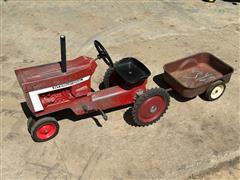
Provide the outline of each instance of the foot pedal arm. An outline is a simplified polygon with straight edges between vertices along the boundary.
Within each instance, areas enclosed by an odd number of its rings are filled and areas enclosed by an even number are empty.
[[[108,120],[108,116],[102,111],[104,110],[98,109],[102,116],[105,121]]]

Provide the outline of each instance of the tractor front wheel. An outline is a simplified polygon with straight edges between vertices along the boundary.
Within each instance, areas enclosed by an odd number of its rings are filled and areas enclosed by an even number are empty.
[[[39,119],[32,125],[31,130],[31,135],[33,140],[37,142],[44,142],[49,140],[55,137],[58,133],[59,129],[59,125],[56,119],[52,117],[44,117],[40,119]]]
[[[154,123],[159,120],[161,116],[165,113],[169,105],[170,99],[169,95],[164,89],[160,88],[155,88],[149,90],[145,93],[139,96],[136,100],[133,107],[132,114],[133,120],[136,125],[141,126],[146,126]]]
[[[28,118],[27,124],[28,132],[31,133],[31,128],[36,121],[36,119],[35,119],[31,116],[29,117]]]

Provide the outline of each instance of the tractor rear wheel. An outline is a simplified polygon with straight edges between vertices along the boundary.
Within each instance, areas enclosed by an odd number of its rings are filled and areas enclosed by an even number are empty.
[[[115,79],[117,78],[115,78],[117,75],[117,73],[115,72],[113,67],[109,67],[105,73],[104,76],[103,83],[105,88],[107,88],[115,86],[117,83]]]
[[[146,126],[154,123],[159,120],[161,116],[165,113],[169,105],[170,99],[169,95],[164,89],[160,88],[154,88],[149,90],[145,93],[139,96],[136,100],[133,107],[132,114],[133,120],[136,125],[141,126]]]
[[[118,63],[122,61],[122,58],[121,60],[114,63],[113,66],[114,67],[109,67],[105,73],[104,75],[103,82],[105,88],[107,88],[112,87],[117,85],[121,85],[123,82],[122,78],[120,77],[114,69],[114,68],[116,65]]]
[[[44,117],[40,119],[39,119],[32,125],[31,130],[31,135],[33,140],[37,142],[44,142],[49,140],[55,137],[58,133],[59,129],[59,125],[56,119],[52,117]]]

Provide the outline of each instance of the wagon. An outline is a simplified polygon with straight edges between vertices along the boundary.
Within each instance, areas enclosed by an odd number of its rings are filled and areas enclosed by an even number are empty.
[[[184,97],[191,98],[196,96],[202,94],[204,95],[206,99],[212,101],[218,99],[224,93],[226,86],[225,84],[229,82],[233,72],[233,68],[215,56],[211,54],[206,52],[202,52],[176,61],[165,64],[163,68],[164,70],[163,78],[168,85],[170,85],[171,89],[174,90],[182,96]]]

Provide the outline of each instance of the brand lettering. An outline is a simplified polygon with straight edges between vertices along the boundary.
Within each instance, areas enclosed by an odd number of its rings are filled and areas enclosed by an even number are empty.
[[[77,80],[66,83],[60,85],[52,86],[52,87],[54,90],[59,89],[66,87],[68,87],[72,85],[77,84],[83,81],[83,79],[78,79],[80,80]]]

